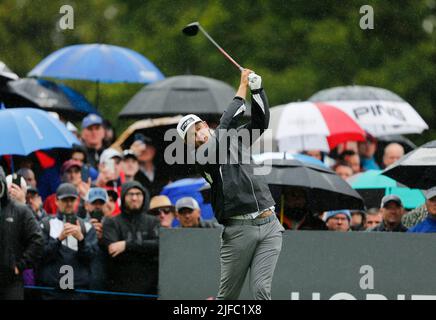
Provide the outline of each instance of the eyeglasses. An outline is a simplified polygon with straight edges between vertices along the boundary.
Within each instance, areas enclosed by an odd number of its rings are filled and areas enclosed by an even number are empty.
[[[126,195],[126,197],[133,197],[135,196],[139,197],[143,197],[143,193],[141,192],[128,192]]]
[[[149,210],[149,213],[156,216],[161,214],[162,213],[166,215],[174,212],[174,210],[170,207],[164,207],[162,208],[157,208]]]

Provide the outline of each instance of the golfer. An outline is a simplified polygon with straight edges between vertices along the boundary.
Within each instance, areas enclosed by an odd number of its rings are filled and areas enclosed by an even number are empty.
[[[238,133],[245,130],[254,137],[256,130],[262,132],[268,127],[269,119],[269,112],[267,98],[261,84],[261,77],[248,69],[244,69],[241,73],[240,85],[235,97],[221,117],[219,126],[214,130],[210,129],[207,124],[197,116],[192,114],[183,117],[179,122],[177,128],[178,133],[187,144],[195,144],[195,154],[211,152],[226,153],[228,162],[199,164],[196,158],[197,168],[204,178],[211,184],[212,204],[217,220],[225,227],[222,234],[220,254],[221,272],[220,285],[217,299],[238,299],[245,278],[248,272],[251,290],[255,299],[264,300],[271,300],[271,286],[273,275],[281,249],[283,228],[276,217],[274,210],[274,202],[263,176],[254,174],[256,166],[250,162],[244,163],[242,154],[247,152],[247,148],[241,146],[237,139],[231,139],[230,146],[223,151],[220,146],[226,138],[224,132]],[[236,125],[246,109],[245,102],[248,86],[251,90],[252,110],[251,121],[237,129]]]

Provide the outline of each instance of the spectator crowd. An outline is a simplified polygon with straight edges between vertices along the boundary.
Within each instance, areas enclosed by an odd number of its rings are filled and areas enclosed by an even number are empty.
[[[92,113],[83,119],[81,135],[82,145],[73,146],[65,162],[45,156],[53,160],[50,166],[45,164],[37,170],[33,159],[29,157],[21,161],[15,173],[11,172],[7,159],[2,159],[0,176],[0,299],[24,299],[23,284],[53,288],[25,298],[52,299],[91,299],[93,295],[63,289],[62,284],[68,284],[62,266],[71,266],[74,271],[73,287],[77,289],[107,291],[118,293],[156,295],[158,291],[159,228],[222,228],[215,220],[203,220],[200,204],[194,197],[182,197],[173,204],[168,196],[161,194],[163,187],[174,180],[154,162],[157,154],[156,142],[144,135],[139,135],[127,150],[120,150],[109,147],[114,140],[107,134],[104,119]],[[339,232],[400,232],[421,233],[436,232],[436,187],[425,191],[425,204],[407,213],[400,195],[383,196],[379,206],[360,211],[347,209],[323,212],[312,212],[304,188],[286,187],[283,191],[283,202],[275,208],[285,229],[294,230],[327,230]],[[364,171],[385,168],[400,159],[405,153],[402,144],[392,143],[386,146],[380,162],[374,158],[378,145],[375,138],[369,137],[367,141],[349,147],[336,154],[325,154],[317,150],[309,150],[304,153],[327,164],[344,180]],[[283,207],[281,216],[278,207]]]

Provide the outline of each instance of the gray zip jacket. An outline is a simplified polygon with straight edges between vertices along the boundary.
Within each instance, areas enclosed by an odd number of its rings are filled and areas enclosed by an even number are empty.
[[[212,205],[218,223],[224,224],[230,217],[262,211],[275,204],[263,175],[254,174],[255,167],[259,167],[251,161],[250,152],[250,147],[268,126],[270,117],[268,101],[263,88],[251,92],[252,110],[251,121],[237,128],[238,121],[242,116],[246,108],[244,99],[236,96],[221,117],[219,125],[207,143],[204,144],[196,150],[196,167],[199,172],[211,185],[211,193]],[[215,159],[215,163],[205,163],[201,158],[203,154],[203,159]],[[245,137],[248,132],[249,139],[237,139],[238,135]]]

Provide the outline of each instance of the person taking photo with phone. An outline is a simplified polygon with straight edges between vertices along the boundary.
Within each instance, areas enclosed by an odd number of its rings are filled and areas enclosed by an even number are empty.
[[[55,287],[54,291],[48,290],[42,292],[41,297],[45,300],[81,300],[88,299],[88,295],[72,291],[71,288],[78,289],[90,289],[92,263],[96,256],[98,251],[97,233],[91,223],[87,222],[80,218],[75,214],[74,205],[79,195],[75,186],[69,183],[63,183],[58,188],[56,192],[57,212],[56,217],[49,217],[42,220],[41,227],[43,232],[44,244],[43,257],[40,264],[37,269],[37,284],[46,287]],[[70,278],[65,274],[70,272]],[[65,265],[69,268],[64,269]]]
[[[105,219],[111,216],[112,210],[110,210],[108,205],[109,199],[108,193],[105,189],[97,187],[92,187],[89,191],[86,197],[85,207],[87,212],[87,219],[93,226],[96,232],[98,241],[98,250],[95,258],[92,263],[92,269],[90,289],[95,290],[106,290],[106,264],[107,260],[106,247],[103,241],[103,224]]]

